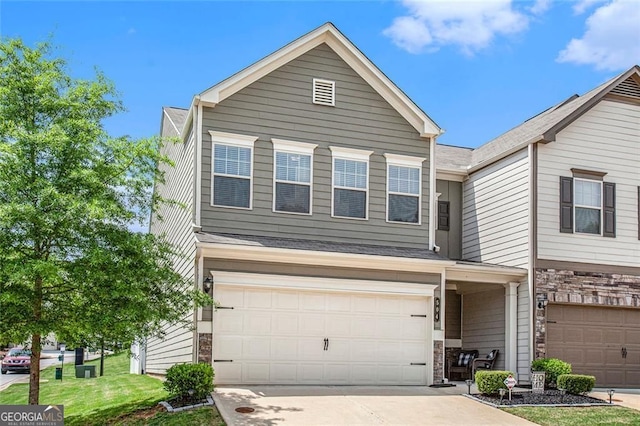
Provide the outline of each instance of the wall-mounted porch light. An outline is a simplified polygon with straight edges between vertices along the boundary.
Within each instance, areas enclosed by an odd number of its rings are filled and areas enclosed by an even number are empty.
[[[203,282],[203,291],[208,294],[211,292],[212,287],[213,283],[213,279],[209,276],[207,276]]]
[[[547,295],[546,293],[540,293],[542,294],[538,294],[536,299],[537,301],[537,305],[538,309],[543,309],[547,306],[548,302]]]

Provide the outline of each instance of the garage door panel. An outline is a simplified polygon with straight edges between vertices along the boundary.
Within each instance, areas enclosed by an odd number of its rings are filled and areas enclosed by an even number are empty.
[[[304,336],[325,336],[325,320],[326,316],[324,314],[306,313],[300,313],[299,316],[299,326],[300,334]]]
[[[288,310],[299,310],[299,294],[292,292],[287,292],[284,291],[273,294],[273,306],[275,309]]]
[[[242,352],[243,338],[240,336],[231,336],[217,335],[214,339],[214,359],[236,359],[242,356]]]
[[[296,382],[298,377],[297,370],[297,365],[290,363],[271,363],[269,373],[269,383],[281,384],[282,383],[289,383]]]
[[[248,309],[268,309],[272,307],[272,293],[269,291],[254,289],[250,291],[245,291],[245,299],[246,305],[244,306]]]
[[[213,296],[218,301],[221,294],[231,309],[216,310],[214,320],[214,354],[217,384],[356,384],[425,385],[427,376],[424,366],[409,368],[411,362],[424,363],[427,359],[427,319],[410,316],[426,313],[430,299],[426,297],[294,290],[217,285]],[[219,360],[234,360],[227,364]]]
[[[321,294],[309,292],[310,293],[300,293],[301,309],[312,311],[325,311],[325,295]]]
[[[214,300],[218,303],[219,306],[226,306],[224,307],[232,306],[236,308],[244,308],[244,290],[240,289],[222,288],[220,289],[216,289],[215,296]]]
[[[586,374],[596,376],[596,386],[627,387],[640,387],[640,350],[632,350],[640,346],[635,342],[640,342],[640,309],[563,305],[550,304],[548,308],[547,335],[547,356],[560,358],[572,364],[573,373]],[[623,359],[622,352],[623,347],[627,348],[627,356]]]
[[[326,312],[350,312],[351,308],[351,295],[347,294],[330,294],[325,296],[326,306]]]
[[[382,339],[391,339],[398,338],[398,335],[404,325],[402,318],[387,318],[383,317],[376,320],[376,333],[375,337]]]
[[[265,383],[269,383],[270,379],[269,375],[270,369],[270,363],[264,362],[254,362],[248,363],[243,363],[242,368],[242,381],[245,383],[260,384]]]
[[[298,316],[297,314],[289,313],[274,313],[272,316],[273,320],[273,324],[272,335],[299,335]]]

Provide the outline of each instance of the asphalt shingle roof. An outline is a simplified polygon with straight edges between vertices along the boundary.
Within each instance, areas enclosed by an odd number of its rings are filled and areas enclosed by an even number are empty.
[[[422,249],[391,246],[387,246],[371,245],[300,239],[246,235],[218,233],[214,234],[204,233],[195,233],[197,241],[203,243],[210,243],[286,249],[303,250],[327,252],[371,255],[446,261],[447,259],[432,251],[426,248]]]

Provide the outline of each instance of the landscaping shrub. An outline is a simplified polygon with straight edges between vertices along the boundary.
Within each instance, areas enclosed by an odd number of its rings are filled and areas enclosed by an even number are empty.
[[[214,390],[213,382],[214,374],[212,366],[206,363],[199,363],[197,364],[177,364],[171,367],[167,370],[166,379],[163,385],[165,389],[173,396],[181,398],[191,398],[195,400],[202,400]],[[192,389],[194,395],[189,395]]]
[[[568,393],[575,394],[585,394],[591,391],[595,385],[595,377],[588,375],[567,374],[563,374],[558,377],[557,382],[557,387],[560,389],[565,389]]]
[[[532,371],[545,371],[545,385],[548,387],[552,387],[556,386],[556,383],[559,376],[565,374],[572,374],[571,364],[556,358],[540,358],[532,361],[531,367]]]
[[[496,394],[500,388],[507,389],[504,381],[509,375],[513,375],[513,373],[506,371],[501,371],[478,371],[475,375],[475,379],[478,391],[486,395]]]

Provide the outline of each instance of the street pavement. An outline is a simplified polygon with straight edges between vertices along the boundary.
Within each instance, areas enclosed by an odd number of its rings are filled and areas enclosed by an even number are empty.
[[[11,384],[21,382],[25,383],[29,381],[29,374],[25,373],[7,372],[9,373],[0,375],[0,392]],[[55,365],[60,366],[61,362],[58,359],[58,355],[60,355],[60,351],[43,351],[40,363],[40,370]],[[65,364],[65,368],[73,368],[75,360],[75,351],[66,351],[64,355]],[[90,359],[95,359],[96,355],[85,353],[85,360]]]

